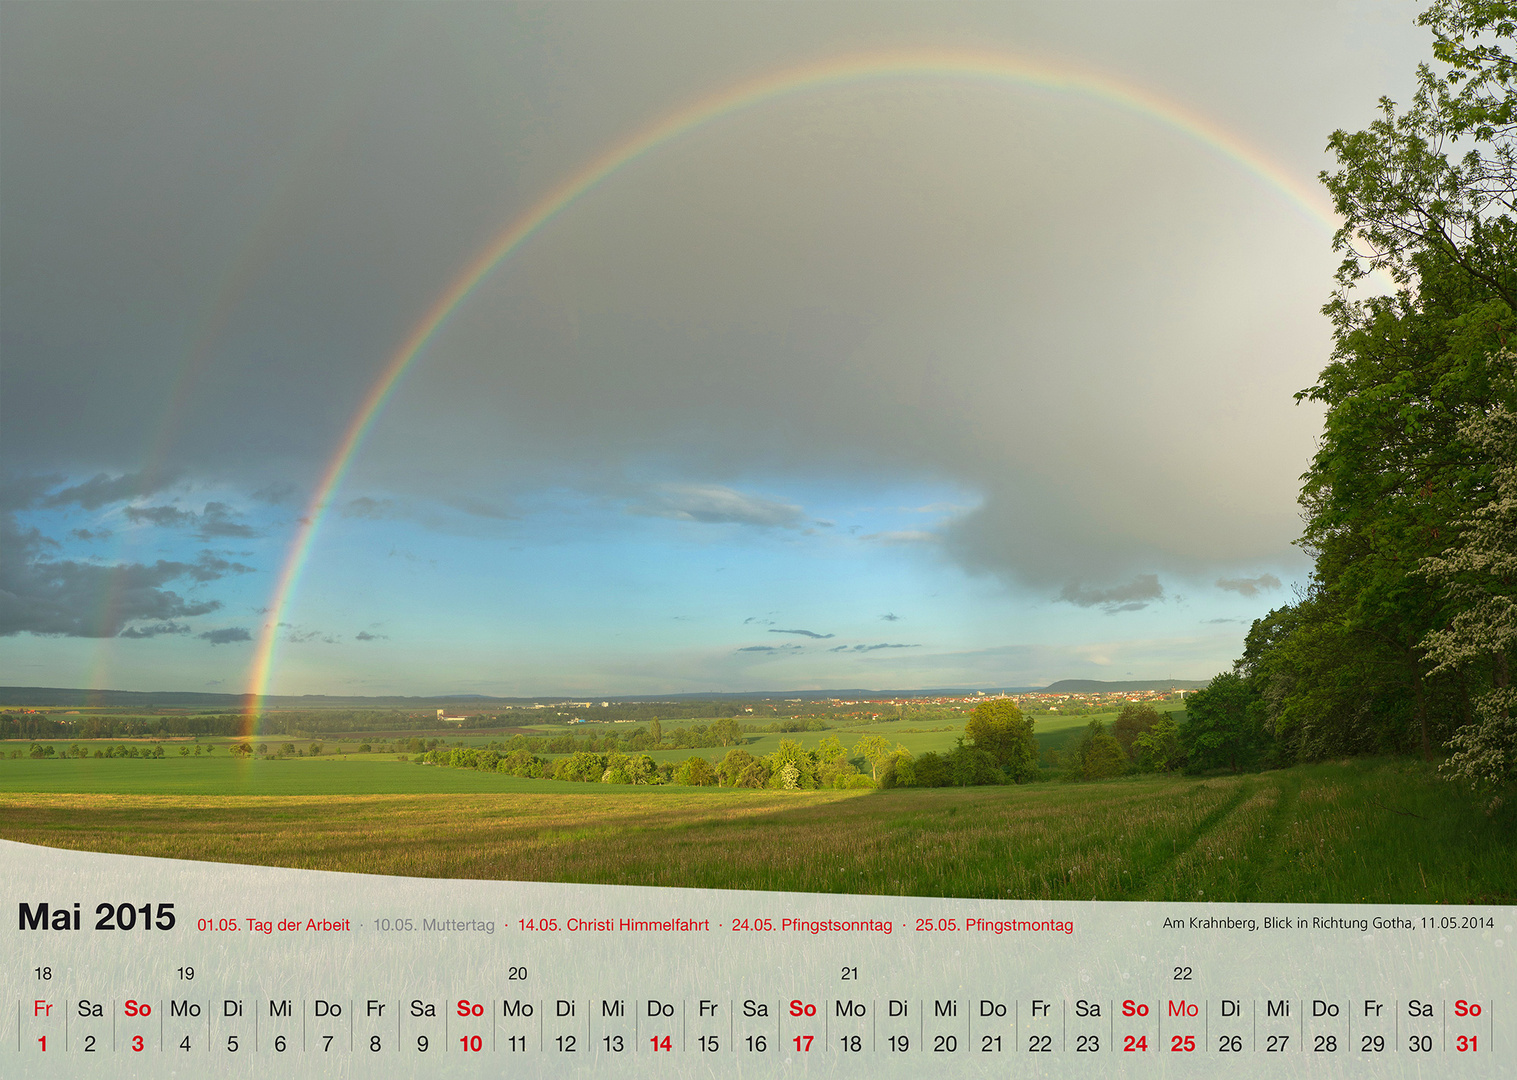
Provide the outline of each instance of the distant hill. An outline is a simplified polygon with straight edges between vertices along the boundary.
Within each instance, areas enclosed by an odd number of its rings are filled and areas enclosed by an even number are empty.
[[[1056,682],[1040,691],[1047,693],[1098,694],[1150,691],[1161,691],[1175,689],[1191,690],[1203,688],[1208,685],[1208,680],[1148,680],[1107,682],[1092,680],[1071,679]]]
[[[1063,680],[1046,687],[1022,686],[987,688],[952,687],[885,690],[854,688],[847,689],[684,693],[653,695],[574,694],[531,697],[494,697],[470,693],[453,693],[430,696],[386,696],[272,695],[263,699],[262,707],[274,709],[381,709],[426,710],[454,705],[477,708],[572,701],[604,700],[618,703],[770,701],[823,701],[832,699],[969,697],[1043,692],[1062,693],[1098,693],[1201,688],[1206,681],[1168,680],[1105,682],[1090,680]],[[0,686],[0,708],[24,706],[55,708],[178,709],[189,711],[229,711],[243,708],[245,695],[178,691],[136,691],[38,687]]]

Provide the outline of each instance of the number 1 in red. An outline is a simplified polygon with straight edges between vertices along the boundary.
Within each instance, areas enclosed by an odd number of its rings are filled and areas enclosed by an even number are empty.
[[[672,1037],[668,1035],[662,1036],[652,1036],[650,1039],[654,1051],[672,1051]]]
[[[806,1052],[811,1050],[814,1036],[810,1035],[796,1035],[793,1039],[794,1044],[797,1051]]]
[[[38,1040],[41,1045],[41,1049],[44,1053],[47,1049],[46,1044],[46,1036],[41,1036]]]

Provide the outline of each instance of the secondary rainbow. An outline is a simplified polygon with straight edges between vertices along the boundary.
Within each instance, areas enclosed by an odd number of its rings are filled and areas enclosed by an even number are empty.
[[[279,625],[296,591],[313,544],[336,491],[390,395],[433,337],[484,278],[576,199],[646,153],[715,120],[789,95],[856,82],[908,78],[976,80],[1085,96],[1144,117],[1186,135],[1244,169],[1331,232],[1336,226],[1329,207],[1320,197],[1244,141],[1198,113],[1148,91],[1075,67],[1037,62],[1007,54],[957,49],[904,49],[832,58],[743,81],[674,111],[617,142],[556,186],[511,222],[463,268],[395,350],[353,414],[308,503],[280,571],[257,643],[247,688],[246,725],[249,729],[272,676]]]

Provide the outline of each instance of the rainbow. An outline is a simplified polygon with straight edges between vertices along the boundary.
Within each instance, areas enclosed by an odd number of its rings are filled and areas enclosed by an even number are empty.
[[[742,81],[669,113],[615,143],[540,198],[492,239],[456,276],[397,347],[351,417],[331,459],[322,471],[280,570],[256,648],[248,682],[245,726],[249,730],[269,685],[275,660],[278,627],[293,597],[322,522],[360,447],[401,379],[456,310],[497,266],[585,193],[649,152],[723,117],[799,93],[851,83],[908,78],[970,80],[1084,96],[1143,117],[1185,135],[1242,168],[1331,232],[1337,226],[1327,202],[1254,148],[1199,113],[1140,88],[1070,66],[1037,62],[1007,54],[959,49],[913,48],[832,58]]]

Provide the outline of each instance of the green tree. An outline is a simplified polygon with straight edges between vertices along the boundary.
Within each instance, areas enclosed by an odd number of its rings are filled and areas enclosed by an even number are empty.
[[[710,726],[709,735],[716,745],[724,747],[739,745],[743,740],[743,734],[737,721],[731,717],[721,717]]]
[[[1455,728],[1470,721],[1471,667],[1434,663],[1421,643],[1459,614],[1462,599],[1416,571],[1443,554],[1466,515],[1490,500],[1490,463],[1461,431],[1461,421],[1493,406],[1493,352],[1513,330],[1517,287],[1517,229],[1513,223],[1514,168],[1513,4],[1476,0],[1435,0],[1418,20],[1434,34],[1434,63],[1419,67],[1415,97],[1406,111],[1382,100],[1380,118],[1360,133],[1335,132],[1329,142],[1340,168],[1322,177],[1344,222],[1333,243],[1342,257],[1337,290],[1325,310],[1335,327],[1333,357],[1314,385],[1297,396],[1325,406],[1324,433],[1301,492],[1306,528],[1300,542],[1315,558],[1310,592],[1280,624],[1290,623],[1288,637],[1269,641],[1243,670],[1286,757],[1348,752],[1420,750],[1428,758]],[[1355,299],[1351,287],[1378,269],[1401,285],[1396,295]]]
[[[1179,737],[1179,726],[1169,714],[1165,714],[1150,728],[1136,737],[1134,745],[1137,766],[1142,772],[1171,771],[1184,762]]]
[[[816,787],[815,775],[817,762],[813,754],[805,749],[796,740],[784,739],[773,753],[766,757],[770,770],[768,786],[772,788],[801,789],[811,789]]]
[[[721,786],[739,787],[745,774],[755,760],[752,754],[740,747],[735,747],[729,750],[717,767],[717,773]]]
[[[1240,675],[1232,672],[1216,675],[1205,689],[1191,693],[1186,702],[1186,723],[1180,731],[1180,739],[1190,767],[1197,770],[1226,767],[1235,772],[1254,766],[1262,760],[1267,740],[1256,698]]]
[[[1376,270],[1385,270],[1404,288],[1420,282],[1429,252],[1447,261],[1511,309],[1517,309],[1517,264],[1511,259],[1514,235],[1511,211],[1517,208],[1517,160],[1512,139],[1517,132],[1517,60],[1510,49],[1517,23],[1517,5],[1501,0],[1436,0],[1416,20],[1433,33],[1436,65],[1419,64],[1416,90],[1410,108],[1398,113],[1395,102],[1381,98],[1381,118],[1359,133],[1335,132],[1328,142],[1341,164],[1338,172],[1321,176],[1343,220],[1334,245],[1345,257],[1338,275],[1347,286]],[[1448,149],[1457,144],[1465,153],[1452,159]]]
[[[949,753],[947,760],[950,782],[956,786],[977,786],[1004,783],[1005,776],[995,759],[988,751],[966,744],[962,738],[957,741],[955,749]]]
[[[1092,719],[1068,755],[1068,769],[1065,780],[1087,780],[1104,779],[1122,775],[1130,766],[1128,758],[1119,741],[1106,731],[1104,723],[1098,717]]]
[[[1036,777],[1038,752],[1032,733],[1032,718],[1025,718],[1013,700],[1003,698],[984,702],[978,705],[965,725],[965,736],[974,748],[986,752],[1015,782],[1022,783]]]
[[[1131,759],[1135,760],[1134,744],[1139,735],[1151,729],[1159,718],[1159,714],[1150,703],[1143,702],[1128,702],[1122,707],[1114,721],[1111,734],[1121,745],[1125,754]]]
[[[692,756],[680,763],[676,772],[675,783],[696,786],[711,786],[717,783],[716,773],[711,764],[706,758],[699,756]]]
[[[946,759],[935,752],[929,751],[912,761],[912,782],[910,786],[925,787],[941,787],[950,785],[953,781],[952,772]]]
[[[878,735],[868,735],[860,738],[853,748],[853,753],[867,762],[871,767],[871,777],[879,783],[881,767],[893,756],[887,739]]]

